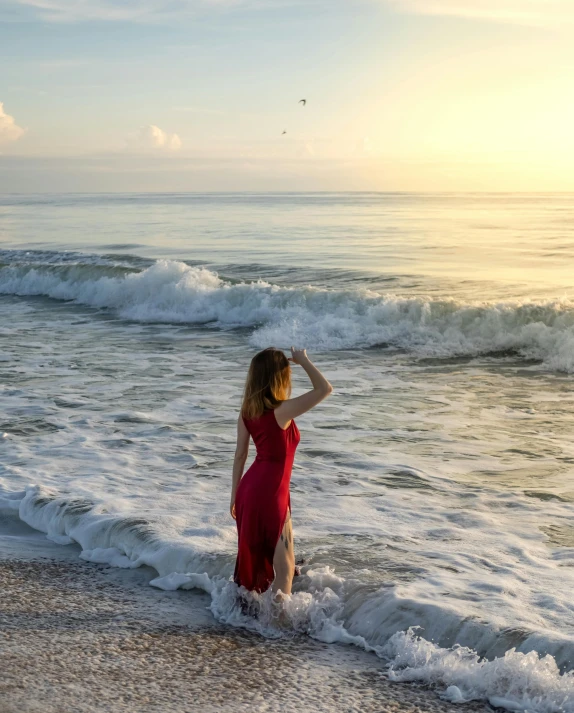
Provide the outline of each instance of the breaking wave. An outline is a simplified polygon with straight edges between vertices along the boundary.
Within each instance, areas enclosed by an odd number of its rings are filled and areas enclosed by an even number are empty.
[[[317,350],[338,350],[385,346],[405,350],[419,357],[450,358],[512,353],[526,359],[541,362],[549,369],[574,372],[574,301],[568,299],[545,301],[466,302],[454,299],[383,294],[363,289],[352,290],[278,286],[262,281],[234,283],[203,267],[194,267],[182,262],[161,260],[147,267],[112,264],[100,259],[86,262],[17,262],[0,266],[0,294],[39,295],[111,311],[121,318],[143,322],[178,323],[228,329],[240,327],[252,329],[250,340],[256,346],[301,344]]]

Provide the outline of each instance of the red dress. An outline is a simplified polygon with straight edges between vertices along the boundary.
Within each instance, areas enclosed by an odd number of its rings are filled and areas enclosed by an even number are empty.
[[[294,421],[284,430],[278,424],[273,410],[268,410],[258,419],[243,420],[255,444],[257,453],[255,460],[240,481],[236,494],[235,504],[238,535],[238,552],[235,569],[234,581],[250,590],[262,592],[270,586],[274,578],[273,558],[290,506],[290,479],[296,449],[300,439],[299,431]]]

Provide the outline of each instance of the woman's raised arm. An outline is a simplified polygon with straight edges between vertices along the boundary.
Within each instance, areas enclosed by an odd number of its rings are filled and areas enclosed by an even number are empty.
[[[291,347],[292,356],[291,361],[302,366],[309,377],[313,387],[313,389],[295,398],[286,400],[275,409],[275,416],[277,421],[281,428],[286,428],[291,420],[308,411],[319,403],[332,393],[333,387],[315,365],[311,362],[304,349],[297,350]]]

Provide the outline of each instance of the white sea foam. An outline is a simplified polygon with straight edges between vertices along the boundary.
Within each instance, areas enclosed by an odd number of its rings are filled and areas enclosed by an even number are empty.
[[[441,688],[443,697],[455,703],[473,700],[487,700],[494,706],[513,711],[535,711],[539,713],[568,713],[574,710],[574,671],[562,675],[554,658],[549,655],[541,656],[534,651],[525,654],[510,648],[503,656],[492,660],[482,659],[470,648],[455,646],[446,650],[416,635],[413,630],[395,634],[381,652],[391,660],[389,674],[394,681],[421,681]]]
[[[52,266],[25,265],[7,266],[0,269],[0,293],[20,295],[44,295],[93,307],[110,309],[123,318],[145,322],[203,324],[222,328],[249,327],[253,329],[251,340],[256,346],[302,344],[315,349],[332,350],[389,345],[411,351],[420,356],[443,358],[513,351],[528,359],[541,360],[550,369],[574,372],[574,302],[568,299],[551,301],[463,302],[454,299],[380,294],[366,290],[330,290],[311,287],[279,287],[263,281],[233,284],[222,279],[209,270],[167,260],[160,260],[145,270],[114,276],[101,274],[101,269],[92,265]]]

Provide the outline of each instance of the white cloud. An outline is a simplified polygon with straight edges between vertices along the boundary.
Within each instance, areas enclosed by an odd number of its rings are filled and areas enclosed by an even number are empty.
[[[194,14],[201,12],[210,7],[232,7],[245,4],[255,4],[261,0],[11,0],[14,4],[33,9],[45,20],[57,22],[73,22],[94,20],[127,21],[145,22],[160,18],[172,18],[187,14]]]
[[[25,133],[25,130],[17,125],[13,117],[5,113],[2,102],[0,102],[0,145],[16,141]]]
[[[8,4],[32,9],[43,19],[54,22],[77,22],[94,20],[115,21],[150,22],[174,19],[187,15],[196,15],[210,9],[228,9],[243,6],[260,8],[289,5],[305,5],[299,0],[8,0]],[[394,7],[401,12],[418,14],[452,16],[538,26],[554,26],[566,23],[574,23],[574,0],[377,0]],[[362,0],[346,0],[351,4]]]
[[[574,23],[574,0],[384,0],[400,11],[418,14],[452,16],[528,25],[541,26],[554,26],[566,23]]]
[[[182,145],[181,139],[176,133],[168,134],[156,125],[148,125],[142,127],[136,132],[127,138],[127,148],[136,151],[140,151],[147,152],[151,151],[158,152],[174,152],[179,150]]]

